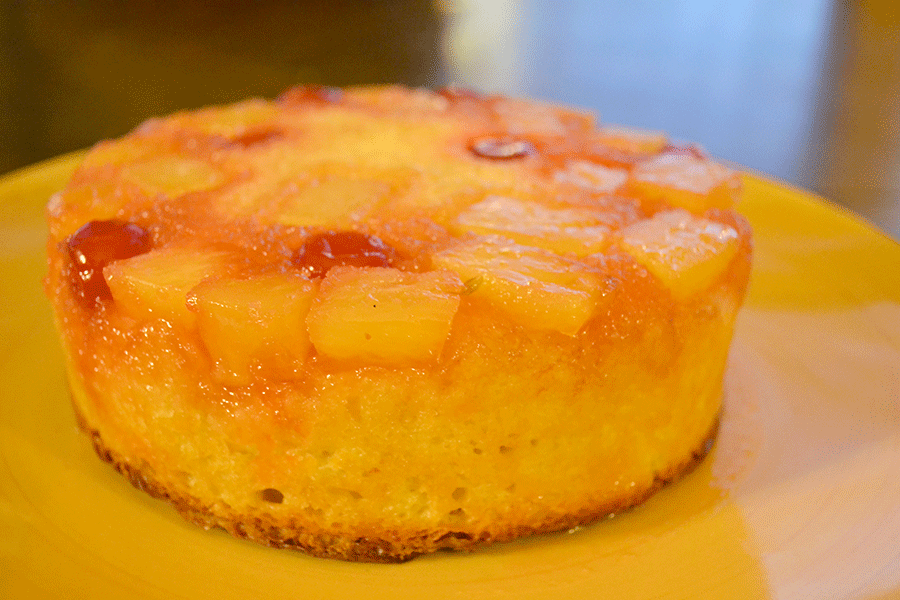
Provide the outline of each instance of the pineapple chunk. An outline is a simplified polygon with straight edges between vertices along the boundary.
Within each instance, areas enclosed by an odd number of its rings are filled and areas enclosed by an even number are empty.
[[[382,204],[390,195],[391,187],[388,183],[372,179],[348,177],[328,177],[309,182],[304,185],[296,185],[285,193],[286,197],[274,218],[276,222],[287,225],[300,226],[347,226],[354,220],[364,216],[374,208]]]
[[[328,162],[316,165],[280,164],[274,159],[271,165],[261,167],[254,178],[234,187],[223,194],[217,208],[227,218],[255,215],[265,221],[293,226],[322,227],[349,227],[392,199],[404,197],[419,176],[415,170],[403,167],[391,168],[369,168],[338,162]]]
[[[710,208],[731,208],[740,199],[741,181],[738,173],[719,164],[707,161],[691,156],[671,154],[664,154],[654,159],[639,165],[633,170],[631,184],[640,193],[651,199],[663,199],[672,206],[686,209],[696,214],[704,212]]]
[[[453,318],[458,308],[463,285],[454,273],[446,271],[408,273],[390,268],[333,267],[327,274],[307,316],[307,325],[310,338],[317,351],[332,358],[355,359],[386,365],[431,361],[438,357],[449,334]]]
[[[408,89],[401,86],[389,85],[377,85],[351,88],[347,88],[344,92],[346,98],[362,104],[367,104],[388,111],[395,111],[399,113],[437,113],[446,110],[447,104],[445,99],[423,89]]]
[[[470,240],[457,247],[440,252],[432,258],[436,266],[456,272],[472,292],[473,297],[481,297],[498,307],[519,324],[540,329],[553,330],[572,336],[578,333],[589,318],[594,314],[606,291],[606,284],[598,275],[587,270],[579,263],[538,248],[519,245],[508,239],[492,236]]]
[[[456,218],[453,225],[456,233],[500,234],[518,243],[538,247],[558,253],[572,253],[582,257],[601,251],[607,244],[610,228],[602,223],[603,214],[584,208],[550,208],[537,203],[501,196],[490,196],[484,200],[469,207]]]
[[[174,116],[173,121],[183,127],[196,128],[206,134],[217,135],[230,139],[238,138],[254,128],[274,122],[278,113],[277,109],[271,104],[261,100],[250,100],[229,106],[217,107],[198,113],[189,113]]]
[[[657,131],[653,131],[617,126],[603,126],[598,130],[597,141],[607,146],[630,153],[641,154],[656,154],[662,151],[668,143],[668,139],[665,133]]]
[[[81,226],[90,221],[112,220],[117,214],[131,199],[129,192],[113,182],[97,182],[89,185],[68,189],[53,196],[48,204],[50,232],[55,239],[62,239],[78,230]]]
[[[125,180],[133,183],[149,194],[162,194],[169,197],[175,197],[192,192],[207,190],[221,185],[226,180],[222,172],[203,161],[190,158],[168,155],[125,166],[122,175]]]
[[[186,293],[207,277],[226,274],[233,263],[233,258],[227,251],[197,250],[189,248],[162,248],[127,259],[111,263],[104,268],[103,273],[115,303],[125,314],[140,320],[155,318],[165,319],[174,325],[190,328],[195,327],[195,316],[186,306]]]
[[[738,234],[732,227],[694,216],[683,209],[660,212],[650,219],[632,225],[622,231],[622,247],[663,282],[676,299],[685,299],[706,288],[724,271],[735,255],[739,247]]]
[[[129,137],[118,140],[108,140],[96,144],[85,157],[81,167],[96,167],[109,164],[118,165],[129,163],[142,159],[153,153],[156,149],[153,142],[139,137],[133,138]]]
[[[600,193],[610,193],[614,192],[626,183],[628,176],[627,171],[623,169],[611,168],[585,161],[572,161],[567,164],[565,169],[555,173],[554,177],[557,182],[564,183],[569,183]]]
[[[189,292],[187,302],[190,309],[196,313],[199,334],[215,364],[214,375],[221,383],[243,385],[249,384],[252,369],[255,364],[266,364],[282,377],[289,378],[303,362],[310,348],[305,320],[317,288],[316,283],[298,274],[279,273],[238,280],[228,279],[204,281]]]
[[[572,131],[588,132],[593,128],[596,118],[594,114],[588,111],[538,102],[499,97],[492,100],[494,112],[498,115],[502,128],[512,134],[533,134],[553,136],[562,136]]]

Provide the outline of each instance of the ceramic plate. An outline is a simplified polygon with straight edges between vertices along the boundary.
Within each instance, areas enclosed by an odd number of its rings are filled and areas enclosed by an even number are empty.
[[[5,598],[331,598],[558,598],[701,598],[868,599],[900,598],[900,246],[851,216],[805,193],[748,175],[743,210],[756,228],[756,257],[749,298],[738,324],[727,380],[726,407],[719,440],[711,456],[695,472],[636,509],[588,528],[494,547],[472,554],[442,553],[399,565],[350,564],[260,547],[188,525],[168,506],[141,494],[94,455],[87,439],[77,430],[68,399],[61,355],[40,285],[44,269],[43,205],[70,173],[77,157],[65,157],[0,179],[0,505],[0,597]]]

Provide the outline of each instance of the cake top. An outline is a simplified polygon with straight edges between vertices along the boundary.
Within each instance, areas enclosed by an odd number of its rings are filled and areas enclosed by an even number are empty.
[[[575,336],[596,313],[613,282],[603,271],[605,258],[625,256],[651,273],[676,300],[687,300],[716,283],[746,235],[730,210],[740,196],[740,174],[707,159],[697,147],[672,145],[664,134],[598,125],[591,114],[568,108],[453,89],[434,92],[389,86],[345,89],[297,87],[272,102],[258,99],[150,120],[122,139],[99,143],[87,155],[67,186],[49,204],[50,244],[68,253],[70,282],[84,311],[118,309],[135,318],[163,318],[188,329],[211,330],[210,313],[249,302],[254,293],[299,305],[316,353],[390,363],[437,356],[461,297],[481,298],[521,325]],[[434,323],[433,338],[401,350],[375,347],[371,326],[362,327],[358,344],[375,348],[364,353],[322,340],[322,323],[354,317],[337,309],[338,298],[348,306],[365,301],[380,289],[395,304],[395,318],[426,309],[414,324],[425,331]],[[325,321],[310,321],[309,309]]]
[[[334,229],[354,229],[366,222],[427,217],[457,235],[482,228],[481,220],[496,215],[507,221],[528,218],[517,230],[501,230],[510,238],[549,237],[561,253],[590,254],[603,246],[610,229],[620,229],[640,216],[666,205],[684,208],[698,215],[713,207],[731,208],[738,197],[741,183],[736,173],[706,159],[696,146],[673,146],[662,133],[596,125],[590,113],[539,103],[448,89],[436,93],[393,87],[351,89],[293,88],[274,102],[253,100],[150,120],[123,139],[102,142],[90,151],[70,185],[51,209],[53,235],[61,240],[89,220],[109,219],[163,208],[185,228],[171,228],[158,221],[151,225],[167,240],[208,231],[211,223]],[[583,236],[591,241],[577,239],[575,229],[598,228]]]

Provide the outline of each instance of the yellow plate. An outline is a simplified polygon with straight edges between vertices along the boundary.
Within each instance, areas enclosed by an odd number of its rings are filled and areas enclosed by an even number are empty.
[[[582,530],[497,546],[472,554],[439,554],[400,565],[349,564],[264,548],[187,524],[166,505],[141,494],[94,456],[87,439],[76,428],[66,391],[61,355],[41,289],[44,260],[43,205],[70,173],[78,157],[68,156],[0,179],[0,297],[3,301],[0,317],[0,598],[419,598],[617,598],[900,598],[900,247],[856,219],[804,193],[749,176],[743,210],[755,227],[757,253],[748,303],[740,319],[727,378],[726,413],[713,455],[695,472],[631,512]]]

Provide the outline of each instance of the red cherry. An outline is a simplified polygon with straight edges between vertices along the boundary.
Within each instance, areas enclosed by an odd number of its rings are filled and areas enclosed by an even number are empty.
[[[397,259],[398,255],[396,250],[377,237],[353,231],[328,231],[310,236],[294,255],[294,263],[312,277],[323,277],[332,267],[339,266],[370,267],[390,267]]]
[[[72,283],[76,292],[84,301],[86,306],[91,307],[98,301],[105,301],[111,298],[110,292],[103,276],[103,268],[111,262],[135,256],[147,252],[151,246],[150,237],[147,231],[134,223],[112,220],[110,221],[91,221],[83,226],[67,239],[66,246],[69,259],[71,263]]]

